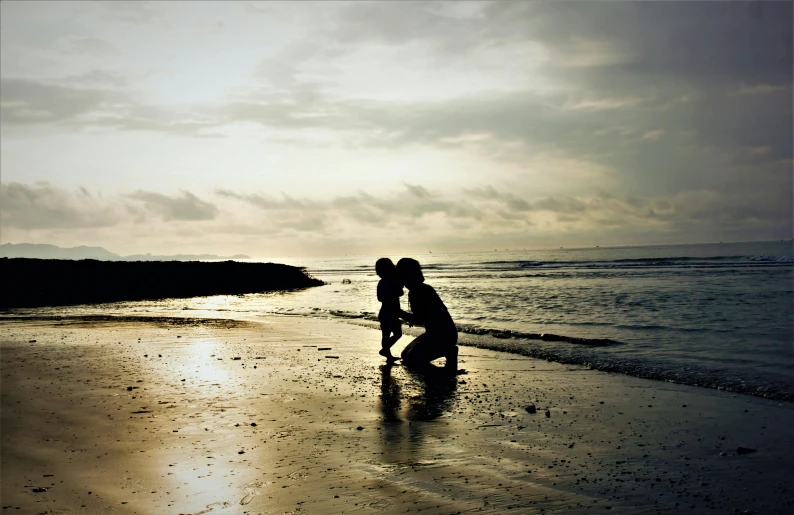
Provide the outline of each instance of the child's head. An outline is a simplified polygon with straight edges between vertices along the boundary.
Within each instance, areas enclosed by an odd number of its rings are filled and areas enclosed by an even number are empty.
[[[396,268],[396,273],[399,281],[409,289],[409,290],[418,285],[424,282],[424,277],[419,262],[411,258],[403,258],[398,261]]]
[[[376,261],[375,267],[377,275],[382,278],[390,278],[394,276],[395,270],[395,266],[392,261],[388,258],[381,258]]]

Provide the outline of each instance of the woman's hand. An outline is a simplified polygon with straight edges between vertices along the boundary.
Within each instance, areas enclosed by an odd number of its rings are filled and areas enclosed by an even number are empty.
[[[413,326],[415,322],[415,316],[411,313],[407,312],[403,310],[400,310],[398,314],[400,318],[404,319],[403,320],[409,324],[409,327],[413,327]]]

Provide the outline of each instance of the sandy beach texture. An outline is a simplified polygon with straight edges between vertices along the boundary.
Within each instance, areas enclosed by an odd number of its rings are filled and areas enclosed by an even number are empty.
[[[401,367],[385,367],[378,353],[380,332],[336,321],[293,317],[271,317],[261,323],[172,321],[2,321],[0,327],[2,366],[2,490],[2,513],[232,514],[441,513],[736,513],[794,513],[794,404],[628,377],[461,346],[460,365],[468,374],[441,378],[413,373]],[[411,341],[405,336],[394,351]]]

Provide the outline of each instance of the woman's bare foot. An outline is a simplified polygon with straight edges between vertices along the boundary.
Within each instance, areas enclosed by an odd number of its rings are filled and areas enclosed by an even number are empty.
[[[449,370],[457,370],[458,360],[458,347],[454,346],[446,355],[446,359],[445,368]]]

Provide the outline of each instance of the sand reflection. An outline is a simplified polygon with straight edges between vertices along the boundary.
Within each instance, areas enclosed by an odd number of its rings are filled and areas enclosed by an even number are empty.
[[[183,367],[186,375],[198,378],[199,382],[227,386],[230,379],[229,371],[224,369],[221,365],[222,360],[218,360],[216,354],[220,347],[220,343],[216,340],[212,339],[197,339],[190,343],[190,352],[186,357],[188,358],[186,363]]]

